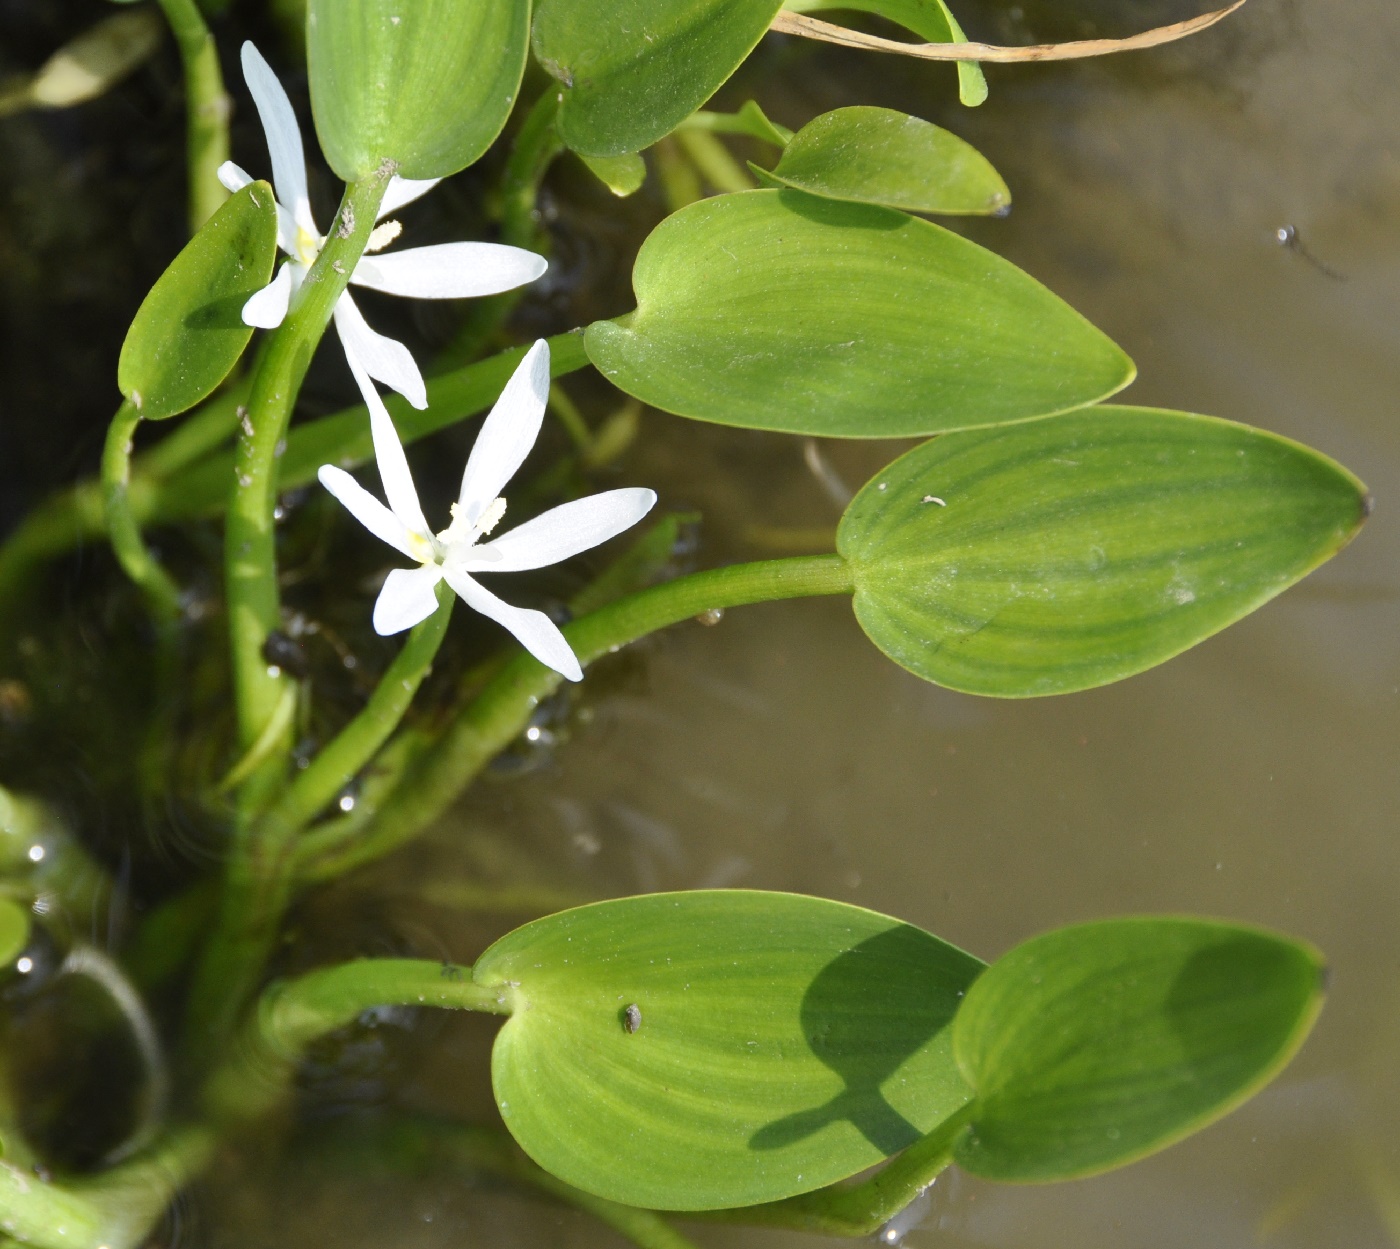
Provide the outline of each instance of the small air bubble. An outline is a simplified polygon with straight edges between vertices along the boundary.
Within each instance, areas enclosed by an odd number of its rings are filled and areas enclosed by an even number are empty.
[[[340,811],[344,813],[348,813],[354,810],[356,804],[356,800],[354,796],[350,794],[343,794],[339,799],[337,805]]]
[[[44,859],[46,854],[45,847],[41,844],[34,844],[28,849],[27,856],[31,862],[36,863],[40,862]]]
[[[22,974],[28,974],[33,970],[34,964],[33,960],[28,957],[20,957],[16,963],[16,970]]]

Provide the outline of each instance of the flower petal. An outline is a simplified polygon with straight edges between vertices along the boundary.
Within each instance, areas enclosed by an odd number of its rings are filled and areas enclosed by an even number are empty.
[[[372,381],[354,355],[347,350],[347,360],[369,410],[372,436],[378,470],[390,509],[408,530],[429,540],[430,531],[424,517],[401,442],[390,416]]]
[[[379,334],[368,325],[348,291],[337,302],[334,312],[336,327],[348,357],[354,357],[369,375],[404,396],[412,406],[421,410],[427,407],[426,387],[421,374],[409,351],[402,343]]]
[[[284,262],[271,282],[248,299],[244,305],[241,313],[244,324],[258,328],[271,329],[280,326],[286,315],[292,292],[292,266],[290,262]]]
[[[416,544],[414,537],[397,517],[344,470],[330,465],[324,465],[318,471],[318,480],[339,501],[375,536],[417,562],[422,547],[420,539]]]
[[[657,497],[653,490],[642,488],[622,488],[593,495],[558,506],[504,534],[492,542],[471,548],[460,565],[467,571],[500,572],[529,570],[554,564],[600,544],[635,524],[650,511]]]
[[[459,498],[459,506],[473,525],[486,508],[492,504],[521,465],[536,441],[541,427],[549,388],[549,349],[545,340],[538,340],[521,360],[483,424],[465,468]]]
[[[391,179],[379,209],[377,219],[382,219],[398,209],[414,201],[436,186],[441,179],[411,180],[395,176]]]
[[[242,45],[241,58],[245,78],[262,123],[269,150],[278,200],[291,211],[295,223],[314,237],[318,234],[310,210],[302,137],[296,117],[288,96],[270,66],[250,41]]]
[[[443,574],[449,585],[470,607],[505,627],[539,661],[572,681],[581,681],[582,670],[574,653],[558,628],[544,613],[535,610],[518,608],[504,602],[462,571],[444,568]]]
[[[475,242],[458,242],[408,249],[382,255],[363,256],[349,281],[361,286],[400,296],[435,299],[481,297],[513,289],[538,279],[547,269],[546,259],[524,249],[498,244]]]
[[[438,607],[435,589],[442,576],[442,569],[437,564],[428,564],[412,570],[396,569],[389,572],[374,607],[372,622],[375,632],[382,636],[391,635],[412,627],[428,617]]]
[[[233,161],[224,161],[217,170],[217,176],[221,184],[231,193],[236,193],[256,180]]]

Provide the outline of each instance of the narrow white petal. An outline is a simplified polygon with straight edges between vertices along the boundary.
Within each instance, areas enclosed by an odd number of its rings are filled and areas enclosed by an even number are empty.
[[[323,486],[350,511],[352,515],[374,535],[412,559],[418,560],[422,545],[421,539],[415,543],[414,537],[397,517],[382,503],[362,487],[346,472],[334,466],[324,465],[318,471],[318,478]]]
[[[426,387],[421,374],[409,351],[402,343],[379,334],[369,326],[350,295],[346,292],[337,302],[334,312],[335,324],[347,355],[355,358],[369,375],[404,396],[412,406],[421,410],[427,407]]]
[[[409,531],[426,537],[429,533],[402,445],[391,418],[372,381],[354,355],[347,351],[347,360],[369,410],[372,435],[378,470],[390,509]]]
[[[270,329],[280,326],[286,315],[292,292],[291,263],[283,263],[273,280],[247,300],[242,309],[242,320],[247,325],[259,328]]]
[[[468,571],[494,572],[524,571],[554,564],[600,544],[634,525],[652,509],[657,497],[653,490],[642,488],[623,488],[601,493],[558,506],[506,533],[492,542],[469,549],[461,565]]]
[[[549,350],[545,340],[539,340],[530,349],[515,370],[483,424],[465,468],[459,498],[459,505],[469,522],[474,524],[486,507],[493,503],[528,455],[540,431],[549,388]]]
[[[244,42],[241,57],[244,76],[260,117],[269,149],[278,201],[290,210],[296,224],[313,235],[317,233],[310,211],[302,137],[290,100],[272,69],[251,42]]]
[[[372,622],[375,631],[382,636],[391,635],[412,627],[431,615],[437,606],[435,587],[442,578],[442,570],[437,564],[428,564],[412,570],[395,569],[389,572],[374,607]]]
[[[475,242],[459,242],[403,250],[387,254],[362,257],[350,279],[354,284],[396,295],[416,298],[443,299],[487,296],[516,288],[538,279],[547,269],[546,259],[524,249],[498,244]]]
[[[252,183],[255,179],[232,161],[226,161],[217,169],[217,176],[222,185],[232,193],[236,193]]]
[[[382,219],[403,206],[416,200],[434,187],[442,179],[412,180],[395,176],[391,179],[378,213],[378,219]]]
[[[502,625],[539,661],[572,681],[581,681],[582,671],[577,659],[557,626],[543,613],[535,610],[518,608],[504,602],[462,571],[445,568],[443,574],[451,588],[473,609]]]

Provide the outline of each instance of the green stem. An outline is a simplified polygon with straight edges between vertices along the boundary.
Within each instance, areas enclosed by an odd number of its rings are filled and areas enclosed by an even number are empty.
[[[216,44],[194,0],[159,0],[179,47],[184,69],[187,115],[187,160],[189,184],[189,224],[193,235],[227,198],[227,192],[217,179],[217,168],[230,157],[228,128],[231,105],[223,83]]]
[[[134,468],[144,476],[158,481],[171,478],[180,470],[209,454],[232,437],[246,411],[245,405],[261,359],[261,351],[252,370],[231,382],[194,412],[182,418],[160,442],[137,457]],[[220,490],[220,496],[226,494],[226,488]]]
[[[920,1195],[953,1160],[953,1151],[973,1113],[975,1104],[971,1102],[868,1179],[855,1185],[826,1188],[776,1202],[747,1207],[695,1213],[697,1219],[786,1228],[846,1237],[869,1237]]]
[[[540,185],[551,163],[564,149],[555,125],[560,97],[557,87],[550,87],[531,107],[514,139],[501,183],[501,243],[543,253],[548,251],[548,237],[539,224],[536,208]],[[450,368],[472,358],[523,296],[524,291],[516,290],[474,301],[454,339],[438,358],[437,367]]]
[[[31,1170],[23,1170],[6,1162],[0,1162],[0,1224],[8,1236],[40,1249],[94,1249],[102,1243],[101,1234],[105,1227],[104,1213],[97,1204],[60,1186],[39,1180]]]
[[[723,192],[737,192],[751,189],[756,185],[753,177],[740,165],[712,132],[704,129],[685,129],[676,131],[676,140],[710,184],[717,190]]]
[[[311,879],[330,878],[386,854],[418,834],[449,805],[482,768],[524,729],[535,706],[556,690],[563,677],[521,652],[499,670],[475,701],[461,711],[433,747],[422,754],[384,804],[363,837],[306,865],[305,874]],[[649,634],[709,610],[793,597],[852,593],[853,583],[849,566],[836,554],[737,565],[693,574],[627,596],[572,622],[563,630],[582,666]]]
[[[143,591],[156,617],[167,625],[174,622],[180,614],[180,590],[151,554],[143,541],[128,495],[133,434],[142,419],[135,405],[128,400],[124,402],[110,424],[101,462],[101,479],[106,523],[114,553],[125,572]]]

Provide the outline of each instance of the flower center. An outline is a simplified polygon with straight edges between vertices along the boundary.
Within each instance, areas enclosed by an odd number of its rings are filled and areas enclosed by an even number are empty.
[[[326,241],[324,237],[317,237],[299,226],[297,230],[295,245],[296,258],[304,267],[309,268],[313,265]]]
[[[473,546],[496,527],[506,511],[506,499],[499,497],[486,507],[474,523],[469,521],[459,502],[451,505],[452,520],[448,527],[436,535],[434,544],[438,551],[437,558],[439,562],[453,549],[464,550]]]

